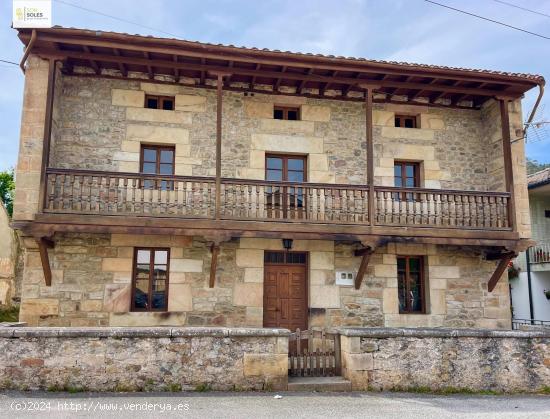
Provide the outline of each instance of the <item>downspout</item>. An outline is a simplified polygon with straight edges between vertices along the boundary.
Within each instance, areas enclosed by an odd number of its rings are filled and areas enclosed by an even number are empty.
[[[25,64],[28,57],[35,42],[37,38],[37,34],[36,29],[33,29],[29,43],[25,49],[24,54],[21,60],[19,65],[23,73],[25,73]]]
[[[539,94],[533,107],[529,116],[529,117],[524,126],[523,135],[524,140],[526,138],[527,130],[534,117],[542,99],[544,93],[545,81],[543,81],[538,83],[539,89]]]
[[[525,253],[526,255],[527,281],[528,279],[528,296],[529,304],[530,316],[531,324],[534,324],[534,312],[532,294],[531,272],[531,268],[529,252],[530,249],[527,249]]]

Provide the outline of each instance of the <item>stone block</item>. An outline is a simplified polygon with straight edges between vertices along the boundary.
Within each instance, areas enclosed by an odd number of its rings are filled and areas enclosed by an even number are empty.
[[[236,249],[236,263],[238,267],[250,267],[255,268],[263,267],[264,255],[264,251],[260,249]]]
[[[298,134],[302,133],[311,134],[314,132],[314,123],[310,121],[292,120],[285,120],[273,119],[272,117],[268,119],[262,119],[260,129],[266,132],[277,132],[287,134],[297,133]]]
[[[429,312],[435,315],[442,315],[446,314],[447,310],[446,299],[446,291],[438,289],[430,289]]]
[[[421,113],[420,116],[420,128],[425,129],[437,130],[441,130],[445,129],[445,124],[443,119],[441,115],[430,114],[428,113]]]
[[[387,253],[382,255],[382,263],[385,265],[394,265],[397,263],[396,256],[397,255],[391,254],[387,254]]]
[[[244,377],[252,377],[256,376],[269,377],[286,376],[288,372],[288,354],[261,354],[245,353],[243,359]]]
[[[239,306],[259,307],[263,307],[263,284],[257,283],[235,283],[233,291],[233,301],[234,305]]]
[[[310,297],[309,295],[310,303],[310,308],[341,308],[340,295],[340,289],[338,286],[324,285],[310,285]]]
[[[329,270],[310,269],[310,274],[309,281],[311,285],[329,285],[330,283],[334,283],[334,279],[335,275],[334,271]]]
[[[252,134],[252,148],[258,150],[285,152],[311,154],[311,153],[322,154],[323,152],[323,139],[315,137],[277,134]]]
[[[390,265],[382,264],[381,266],[380,264],[374,265],[374,273],[375,277],[380,277],[393,278],[397,277],[397,263]]]
[[[455,279],[460,278],[460,270],[458,266],[429,266],[429,278]]]
[[[126,133],[126,137],[129,141],[131,139],[162,143],[163,144],[189,144],[189,132],[187,129],[172,127],[158,126],[134,124],[127,125]]]
[[[243,249],[250,249],[273,250],[283,250],[282,243],[283,242],[279,239],[255,238],[239,238],[239,247]],[[294,244],[293,250],[295,246]]]
[[[350,354],[356,353],[360,353],[361,351],[361,339],[360,337],[352,336],[345,336],[341,335],[340,337],[341,343],[341,351]]]
[[[137,90],[115,89],[111,89],[112,101],[112,105],[121,106],[143,108],[145,104],[145,92]]]
[[[243,100],[244,110],[246,115],[251,118],[273,118],[274,111],[274,107],[273,103],[262,102],[255,100],[245,99]]]
[[[302,96],[291,96],[277,95],[275,98],[275,105],[281,106],[285,106],[298,107],[307,103],[307,98]]]
[[[310,265],[311,269],[317,269],[334,270],[334,252],[327,252],[312,251],[310,254]]]
[[[98,312],[102,311],[103,305],[103,301],[101,300],[83,300],[80,305],[80,307],[81,311],[88,312]]]
[[[175,107],[176,111],[191,112],[206,112],[206,97],[197,95],[188,95],[178,94],[175,98]]]
[[[292,251],[303,251],[318,252],[316,251],[325,252],[334,252],[334,241],[330,240],[294,240]]]
[[[309,181],[313,183],[334,183],[336,182],[335,173],[324,171],[309,170]]]
[[[59,300],[51,298],[30,299],[26,299],[24,298],[21,303],[20,312],[24,317],[45,316],[59,315]]]
[[[399,255],[426,255],[427,251],[426,245],[422,244],[412,243],[396,243],[396,253]]]
[[[110,313],[109,318],[109,325],[117,327],[119,326],[136,327],[159,326],[185,326],[187,314],[183,312],[176,313],[162,312],[157,313],[153,312],[128,312],[126,313]]]
[[[383,312],[386,314],[399,314],[399,305],[398,292],[397,288],[384,288],[383,293]]]
[[[172,259],[170,262],[170,272],[203,272],[203,259]]]
[[[249,167],[251,168],[265,170],[265,151],[261,150],[251,150],[250,153],[250,158]]]
[[[140,85],[141,90],[148,94],[155,95],[161,95],[174,96],[180,92],[181,88],[180,86],[174,85],[155,83],[142,82]]]
[[[102,271],[107,272],[131,272],[133,267],[133,258],[102,258]]]
[[[128,312],[130,310],[131,300],[131,284],[105,284],[105,292],[104,296],[103,309],[105,312],[122,313]]]
[[[126,113],[126,119],[129,121],[137,121],[161,123],[180,124],[191,124],[192,118],[190,114],[182,112],[178,110],[167,110],[143,108],[127,108]]]
[[[345,369],[352,371],[365,371],[372,370],[374,365],[373,358],[373,353],[349,353],[344,357],[345,361]]]
[[[373,124],[376,125],[386,126],[390,127],[394,127],[395,125],[395,114],[394,112],[378,110],[373,110]]]
[[[382,128],[382,137],[394,139],[424,140],[428,141],[432,141],[434,138],[434,131],[426,129],[417,129],[394,127],[386,126]]]
[[[308,157],[308,165],[310,168],[314,168],[315,171],[321,171],[326,172],[329,170],[328,161],[328,156],[325,154],[309,154]]]
[[[331,118],[331,110],[329,106],[307,105],[305,104],[301,106],[300,114],[301,112],[301,119],[304,121],[329,122]]]
[[[264,279],[264,269],[262,268],[244,268],[244,282],[254,282],[263,283]]]
[[[189,311],[193,311],[193,302],[191,290],[191,286],[189,284],[173,283],[171,282],[169,286],[168,301],[168,309],[170,312]]]

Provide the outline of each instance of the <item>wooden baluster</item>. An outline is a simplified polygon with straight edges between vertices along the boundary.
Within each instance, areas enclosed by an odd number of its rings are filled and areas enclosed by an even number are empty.
[[[47,179],[49,186],[48,200],[47,205],[47,209],[52,210],[56,208],[55,202],[56,198],[55,189],[56,191],[57,175],[55,174],[49,174]]]
[[[256,211],[254,215],[254,218],[265,218],[263,211],[260,214],[260,190],[262,187],[262,185],[256,185],[258,184],[254,185],[253,184],[254,191],[255,189],[256,203]]]
[[[316,187],[315,190],[316,201],[317,211],[316,219],[319,220],[323,220],[324,218],[325,213],[324,208],[322,211],[321,200],[321,189],[318,187]]]
[[[456,213],[455,194],[450,194],[452,195],[448,195],[449,216],[449,225],[452,226],[456,226],[456,220],[457,222]]]
[[[495,199],[496,215],[496,219],[497,227],[500,228],[505,227],[504,223],[503,223],[501,207],[502,209],[502,197],[496,197]]]

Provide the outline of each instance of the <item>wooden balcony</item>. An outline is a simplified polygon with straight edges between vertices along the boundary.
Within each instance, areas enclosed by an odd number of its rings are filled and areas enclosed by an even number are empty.
[[[164,217],[162,218],[250,221],[266,223],[402,227],[440,229],[496,231],[510,231],[509,202],[510,194],[505,192],[483,192],[389,187],[375,186],[373,198],[369,196],[369,187],[365,185],[355,185],[279,182],[225,178],[221,180],[219,217],[216,212],[216,183],[214,177],[193,177],[146,175],[142,174],[60,169],[47,169],[46,175],[47,179],[43,213],[111,216]],[[374,200],[372,217],[368,212],[370,198]]]

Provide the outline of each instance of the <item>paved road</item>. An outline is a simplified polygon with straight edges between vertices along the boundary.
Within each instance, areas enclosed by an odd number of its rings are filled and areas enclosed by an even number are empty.
[[[171,417],[212,418],[292,418],[329,417],[333,419],[352,418],[397,418],[401,419],[416,418],[428,419],[459,418],[530,418],[537,419],[550,418],[550,396],[439,396],[398,393],[327,393],[280,393],[282,399],[275,399],[272,393],[165,393],[111,394],[86,393],[76,394],[36,392],[32,393],[4,392],[0,394],[0,418],[62,418],[83,417],[127,419]]]

